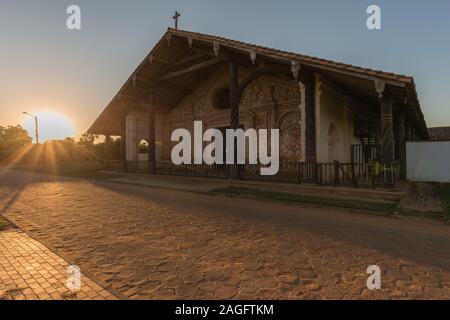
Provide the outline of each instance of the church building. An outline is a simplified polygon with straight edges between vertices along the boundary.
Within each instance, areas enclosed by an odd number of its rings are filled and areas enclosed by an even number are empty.
[[[364,68],[209,35],[169,28],[88,130],[92,134],[122,137],[122,159],[107,159],[109,168],[163,174],[173,174],[223,178],[257,179],[255,167],[244,165],[237,174],[227,166],[206,165],[174,166],[171,162],[171,149],[177,142],[171,142],[171,134],[175,129],[184,128],[192,132],[195,121],[203,121],[203,129],[279,129],[280,141],[280,171],[277,179],[282,182],[362,185],[389,184],[406,177],[406,141],[428,140],[428,133],[412,77]]]

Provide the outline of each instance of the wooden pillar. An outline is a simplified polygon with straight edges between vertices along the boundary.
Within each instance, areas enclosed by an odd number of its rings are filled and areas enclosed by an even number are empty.
[[[231,61],[229,63],[229,89],[230,111],[230,127],[235,130],[239,129],[239,111],[238,88],[238,77],[237,66],[235,62]],[[234,179],[240,179],[240,172],[242,169],[237,163],[237,146],[235,142],[234,147],[234,164],[228,166],[228,177]]]
[[[305,160],[308,162],[316,162],[316,117],[315,112],[316,108],[315,93],[315,81],[314,77],[310,74],[304,74],[303,72],[302,80],[305,90]]]
[[[122,171],[126,172],[126,115],[122,121],[121,135],[120,144],[120,156]]]
[[[411,134],[412,127],[411,123],[408,117],[407,119],[406,117],[405,122],[405,139],[407,142],[412,141],[412,132]]]
[[[394,151],[394,142],[393,121],[393,117],[392,113],[393,109],[393,99],[390,95],[386,93],[380,100],[380,109],[381,113],[380,118],[381,149],[381,159],[382,163],[389,163],[394,161],[395,152]]]
[[[420,129],[416,129],[415,136],[415,140],[417,141],[421,141],[423,140],[423,136],[421,131]]]
[[[148,107],[148,126],[149,130],[148,141],[148,169],[149,173],[154,174],[156,173],[156,145],[155,141],[156,137],[155,130],[155,106],[153,105],[152,104],[150,99],[150,103]]]
[[[109,169],[109,149],[110,137],[109,135],[105,135],[105,154],[104,158],[105,162],[105,168],[108,169]]]
[[[230,118],[231,128],[235,130],[239,129],[239,103],[237,100],[238,81],[237,68],[236,63],[230,61],[229,66],[229,86],[230,102],[231,120]]]
[[[406,139],[405,118],[405,114],[402,109],[401,111],[400,109],[399,113],[396,118],[397,134],[397,139],[396,143],[397,149],[397,159],[399,160],[400,166],[400,178],[405,180],[406,176]]]

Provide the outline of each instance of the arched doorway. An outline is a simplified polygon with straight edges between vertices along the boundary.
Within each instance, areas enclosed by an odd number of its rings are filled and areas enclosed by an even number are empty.
[[[139,141],[138,148],[138,161],[144,163],[146,163],[148,160],[148,156],[149,144],[147,140],[143,139]]]
[[[138,147],[138,154],[148,154],[149,143],[144,139],[143,139],[139,142]]]

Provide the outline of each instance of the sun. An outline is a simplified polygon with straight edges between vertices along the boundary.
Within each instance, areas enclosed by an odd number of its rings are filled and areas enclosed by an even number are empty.
[[[67,117],[59,113],[50,111],[41,111],[39,112],[31,112],[29,113],[37,117],[38,121],[39,137],[39,142],[44,142],[50,140],[58,140],[63,139],[67,137],[74,137],[75,131],[72,121]],[[23,126],[27,131],[30,136],[33,137],[33,141],[35,141],[35,122],[34,118],[28,115],[24,115],[23,122]]]

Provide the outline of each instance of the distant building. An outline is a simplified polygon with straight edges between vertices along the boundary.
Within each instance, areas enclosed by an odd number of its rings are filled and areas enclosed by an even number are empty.
[[[433,128],[428,128],[428,129],[430,140],[435,141],[450,141],[450,127],[435,127]]]

